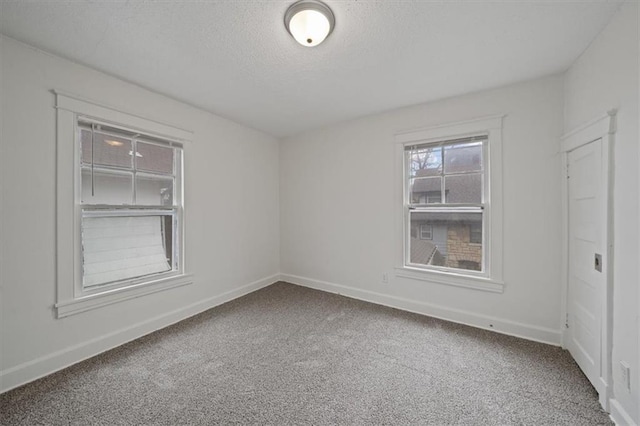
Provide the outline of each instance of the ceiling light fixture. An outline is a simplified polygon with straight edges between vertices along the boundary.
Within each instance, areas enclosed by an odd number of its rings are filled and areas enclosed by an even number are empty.
[[[118,141],[114,140],[105,140],[104,142],[109,145],[114,147],[118,147],[123,145],[123,142]]]
[[[322,43],[325,39],[332,31],[335,25],[335,18],[330,8],[325,4],[316,0],[300,0],[289,7],[285,14],[285,27],[298,43],[307,47],[312,47]]]

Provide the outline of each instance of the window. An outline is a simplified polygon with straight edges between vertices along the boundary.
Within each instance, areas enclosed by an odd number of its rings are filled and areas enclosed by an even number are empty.
[[[77,144],[80,151],[81,191],[82,292],[87,293],[134,284],[144,277],[160,276],[180,272],[180,245],[176,244],[180,237],[181,219],[182,144],[91,122],[88,118],[80,118],[78,122]]]
[[[475,223],[477,224],[471,224],[470,227],[470,231],[469,229],[470,235],[469,240],[471,244],[482,244],[482,228],[481,224]]]
[[[194,278],[187,272],[184,251],[185,244],[184,225],[185,216],[183,199],[184,151],[192,136],[190,132],[56,92],[57,124],[57,300],[55,306],[59,318],[135,297],[192,283]]]
[[[488,139],[485,134],[466,138],[425,143],[405,146],[406,168],[406,183],[410,228],[420,228],[420,240],[430,239],[434,227],[445,237],[441,248],[433,244],[421,250],[412,249],[412,245],[424,246],[424,243],[416,241],[409,229],[409,255],[408,263],[421,267],[433,267],[479,271],[483,270],[483,251],[481,247],[471,245],[470,229],[482,228],[484,204],[484,193],[483,182],[486,169],[484,165],[483,154]],[[423,229],[428,229],[429,238],[424,238]]]
[[[432,225],[425,224],[421,224],[423,225],[420,225],[420,239],[429,240],[433,239],[432,238]]]
[[[492,117],[408,132],[396,135],[397,155],[403,190],[398,208],[399,222],[399,265],[396,269],[398,276],[499,292],[503,290],[502,277],[502,196],[501,143],[502,117]]]

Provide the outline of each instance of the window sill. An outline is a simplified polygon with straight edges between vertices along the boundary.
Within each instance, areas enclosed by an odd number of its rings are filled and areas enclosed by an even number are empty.
[[[186,274],[177,276],[168,277],[147,282],[135,286],[123,287],[95,294],[83,296],[72,300],[64,301],[55,304],[57,318],[62,318],[104,306],[139,297],[161,291],[181,286],[188,285],[193,283],[193,274]]]
[[[500,281],[494,280],[489,278],[446,272],[435,271],[409,267],[395,267],[395,275],[398,277],[431,282],[459,287],[472,289],[496,293],[504,293],[504,283]]]

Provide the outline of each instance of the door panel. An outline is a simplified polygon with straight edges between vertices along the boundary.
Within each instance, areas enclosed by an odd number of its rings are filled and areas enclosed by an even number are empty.
[[[596,389],[600,393],[603,387],[601,363],[602,343],[601,339],[602,309],[605,298],[606,276],[595,269],[595,253],[605,255],[603,237],[605,204],[602,180],[602,140],[597,140],[580,147],[568,153],[568,168],[569,258],[568,267],[568,337],[567,348]]]

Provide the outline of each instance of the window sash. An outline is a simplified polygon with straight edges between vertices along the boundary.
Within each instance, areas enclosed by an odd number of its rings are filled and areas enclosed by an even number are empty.
[[[485,225],[487,218],[486,212],[482,209],[448,209],[429,208],[425,209],[416,209],[406,210],[405,215],[405,220],[406,224],[405,229],[405,266],[418,269],[429,270],[452,273],[462,273],[466,275],[471,275],[484,276],[487,271],[487,249],[484,238],[486,226]],[[482,231],[482,244],[473,243],[469,240],[469,245],[477,247],[480,246],[480,255],[479,270],[461,268],[457,267],[412,262],[412,223],[412,214],[421,214],[419,213],[460,214],[481,214],[480,224]],[[422,225],[417,228],[418,235],[417,236],[419,241],[421,234]],[[434,225],[430,225],[432,229],[431,233],[432,239],[427,241],[432,241],[434,238],[433,233]],[[471,237],[471,226],[470,224],[469,237]]]
[[[82,281],[79,291],[84,295],[103,292],[107,289],[121,288],[151,280],[181,273],[181,262],[179,245],[181,224],[181,212],[179,208],[165,208],[159,207],[140,209],[135,209],[112,206],[83,206],[81,210],[81,228],[84,233],[85,219],[107,218],[146,217],[170,217],[172,222],[170,239],[171,249],[171,259],[168,270],[149,273],[87,285],[85,280],[86,276],[84,270],[86,254],[96,255],[93,253],[86,253],[86,241],[84,237],[81,251]],[[163,240],[163,248],[166,254],[166,248]],[[130,262],[134,266],[138,266],[134,262]]]
[[[469,137],[424,143],[412,143],[404,145],[404,167],[405,195],[406,203],[411,207],[440,205],[438,206],[469,206],[480,207],[484,206],[486,197],[485,182],[487,178],[487,170],[486,166],[487,158],[487,153],[488,135],[478,135]],[[447,177],[466,176],[471,175],[480,175],[481,179],[480,184],[481,202],[477,203],[460,202],[460,203],[447,202]],[[465,144],[468,143],[480,143],[480,150],[481,154],[479,168],[470,170],[447,171],[445,166],[447,159],[445,152],[446,147]],[[415,153],[420,150],[432,149],[437,148],[441,149],[440,159],[440,165],[434,172],[421,176],[412,175],[412,160]],[[440,179],[439,187],[440,197],[440,203],[428,203],[435,195],[429,195],[425,196],[425,202],[413,203],[411,199],[412,194],[411,185],[411,181],[430,179]]]
[[[91,172],[91,194],[94,194],[94,173],[103,171],[109,173],[118,173],[124,172],[132,175],[131,195],[129,203],[123,203],[128,206],[138,206],[137,193],[138,175],[153,179],[154,177],[161,178],[173,178],[173,205],[180,205],[182,169],[183,147],[181,143],[169,140],[162,140],[142,133],[138,133],[106,125],[101,122],[95,122],[79,117],[77,123],[76,145],[79,152],[80,170],[86,170]],[[111,136],[131,141],[131,148],[132,162],[131,166],[97,164],[92,160],[90,164],[83,161],[81,130],[87,130]],[[173,149],[172,168],[170,173],[139,168],[137,164],[138,142],[149,145]],[[86,202],[81,199],[81,205],[99,205],[96,203]]]

